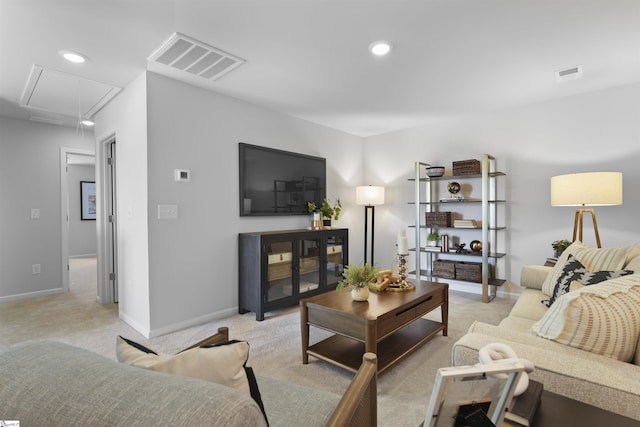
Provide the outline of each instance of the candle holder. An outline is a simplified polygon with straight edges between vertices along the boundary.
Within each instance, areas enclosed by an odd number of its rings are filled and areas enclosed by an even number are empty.
[[[400,282],[391,285],[386,289],[393,291],[410,291],[415,289],[415,286],[406,280],[407,276],[407,263],[406,258],[408,254],[398,254],[399,270],[399,274]]]

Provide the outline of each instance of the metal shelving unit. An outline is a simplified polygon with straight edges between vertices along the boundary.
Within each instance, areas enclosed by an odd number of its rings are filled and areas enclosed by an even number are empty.
[[[469,175],[450,175],[439,177],[427,177],[425,171],[429,164],[416,161],[414,169],[414,177],[409,180],[414,182],[414,200],[415,216],[415,248],[410,249],[415,252],[415,277],[438,281],[439,277],[433,274],[433,261],[441,257],[446,258],[481,260],[481,268],[482,302],[489,303],[496,295],[497,287],[504,284],[507,280],[495,278],[496,263],[498,259],[505,257],[506,253],[495,251],[498,239],[497,233],[507,228],[498,224],[498,205],[506,203],[506,200],[497,199],[498,188],[496,179],[506,174],[496,171],[496,162],[493,156],[485,154],[480,161],[481,165],[481,173]],[[435,252],[428,250],[424,244],[426,240],[426,234],[436,228],[440,230],[461,230],[460,228],[427,226],[425,222],[425,212],[438,212],[445,204],[448,208],[472,204],[480,205],[481,215],[481,225],[476,229],[466,229],[481,231],[482,252],[478,253],[460,254],[448,252]],[[438,199],[434,200],[434,187],[441,181],[453,181],[481,180],[481,199],[465,199],[453,202],[442,202]]]

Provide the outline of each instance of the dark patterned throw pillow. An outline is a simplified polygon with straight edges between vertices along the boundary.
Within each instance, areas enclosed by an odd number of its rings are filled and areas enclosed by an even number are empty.
[[[554,287],[553,294],[549,300],[541,301],[549,308],[558,297],[569,292],[572,281],[577,281],[586,286],[596,284],[611,279],[631,274],[634,272],[630,270],[606,271],[589,272],[583,264],[572,255],[570,254]]]

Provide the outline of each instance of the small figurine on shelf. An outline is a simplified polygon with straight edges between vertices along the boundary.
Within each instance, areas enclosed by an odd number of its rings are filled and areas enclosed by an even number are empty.
[[[456,251],[457,254],[468,254],[469,252],[466,248],[465,250],[466,243],[462,243],[460,244],[454,244]]]

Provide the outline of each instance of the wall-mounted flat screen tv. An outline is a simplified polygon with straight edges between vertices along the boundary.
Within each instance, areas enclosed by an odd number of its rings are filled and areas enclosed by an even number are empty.
[[[307,203],[312,201],[319,207],[326,196],[326,159],[319,157],[302,154],[243,143],[239,143],[239,198],[240,216],[308,215]]]

